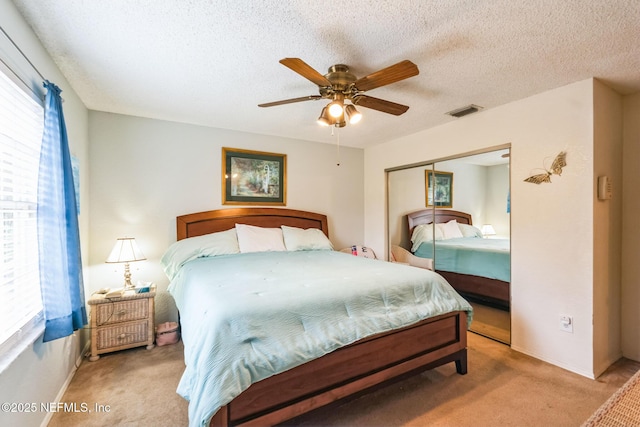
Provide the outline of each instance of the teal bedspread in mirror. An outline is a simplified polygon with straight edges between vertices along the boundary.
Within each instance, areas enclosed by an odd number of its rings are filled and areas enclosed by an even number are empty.
[[[435,267],[437,271],[445,271],[478,276],[510,282],[510,243],[508,239],[459,238],[444,240],[436,240]],[[421,243],[414,255],[425,258],[434,258],[432,241]]]

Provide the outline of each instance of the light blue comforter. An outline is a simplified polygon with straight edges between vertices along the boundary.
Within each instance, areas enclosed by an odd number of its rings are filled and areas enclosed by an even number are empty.
[[[510,243],[508,239],[460,238],[455,238],[446,240],[436,240],[435,244],[436,248],[435,260],[436,270],[445,271],[478,276],[510,282]],[[433,242],[429,241],[421,244],[414,254],[420,257],[433,258]]]
[[[205,426],[220,407],[228,403],[253,383],[309,361],[367,336],[402,327],[436,315],[459,310],[466,310],[471,322],[472,308],[441,276],[428,270],[359,257],[333,251],[301,251],[297,252],[264,252],[201,258],[185,263],[169,286],[180,311],[186,368],[178,387],[178,393],[189,401],[189,417],[191,426]]]

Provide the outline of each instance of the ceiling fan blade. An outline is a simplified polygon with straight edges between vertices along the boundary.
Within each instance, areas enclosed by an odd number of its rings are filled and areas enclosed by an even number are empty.
[[[398,63],[373,73],[357,80],[354,85],[360,91],[366,91],[396,82],[419,74],[418,67],[412,62],[408,60],[405,60]]]
[[[262,107],[269,107],[286,104],[299,102],[311,100],[315,100],[322,99],[322,96],[318,95],[310,95],[308,96],[302,97],[289,99],[278,101],[260,104],[257,106]]]
[[[373,97],[365,95],[358,95],[353,98],[353,102],[355,105],[376,110],[390,114],[398,116],[406,112],[410,107],[403,105]]]
[[[325,77],[302,60],[298,58],[286,58],[279,61],[282,64],[319,86],[324,87],[329,87],[333,84]]]

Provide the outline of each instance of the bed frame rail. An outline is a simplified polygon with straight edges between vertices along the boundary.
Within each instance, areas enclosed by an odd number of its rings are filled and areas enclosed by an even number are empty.
[[[430,369],[455,361],[457,373],[465,375],[467,371],[467,356],[466,343],[467,317],[465,312],[455,312],[422,321],[403,330],[378,335],[355,343],[293,369],[266,379],[254,384],[229,404],[218,411],[211,422],[210,426],[257,426],[274,425],[367,389],[415,371]]]

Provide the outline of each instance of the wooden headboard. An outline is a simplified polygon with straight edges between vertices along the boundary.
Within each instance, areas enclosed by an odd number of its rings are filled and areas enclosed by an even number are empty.
[[[411,236],[414,228],[418,225],[423,224],[428,224],[432,222],[439,223],[444,223],[454,219],[459,223],[472,225],[472,218],[470,214],[463,212],[452,210],[439,210],[427,209],[410,213],[407,215],[409,231],[409,235]]]
[[[232,229],[238,223],[264,227],[279,227],[283,225],[301,228],[319,228],[329,238],[327,216],[322,214],[297,210],[277,208],[232,208],[188,214],[177,217],[177,240]]]

